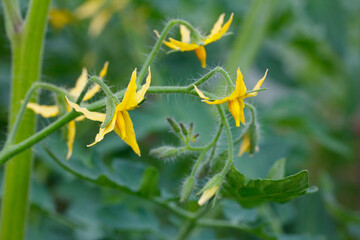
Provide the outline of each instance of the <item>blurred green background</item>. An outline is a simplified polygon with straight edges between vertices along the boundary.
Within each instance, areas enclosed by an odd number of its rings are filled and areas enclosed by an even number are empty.
[[[280,1],[270,0],[238,1],[232,0],[210,1],[200,0],[170,1],[130,1],[121,0],[103,1],[102,9],[106,9],[109,20],[101,31],[94,35],[88,28],[95,16],[83,19],[76,18],[76,9],[86,1],[52,0],[52,8],[68,10],[70,22],[63,27],[49,25],[46,35],[42,80],[68,88],[72,88],[84,65],[93,74],[98,73],[105,61],[111,61],[106,81],[114,92],[127,86],[133,68],[140,68],[156,39],[153,29],[161,31],[166,22],[173,18],[185,19],[207,34],[220,14],[226,13],[225,20],[234,12],[234,20],[230,28],[232,34],[207,46],[207,68],[203,70],[193,52],[166,54],[167,49],[164,45],[152,65],[152,85],[183,85],[191,83],[215,66],[223,66],[233,78],[237,67],[241,67],[246,85],[251,89],[268,68],[269,72],[263,86],[268,89],[249,101],[257,107],[261,132],[260,151],[250,158],[248,154],[235,159],[235,165],[248,178],[264,177],[273,163],[284,156],[287,160],[286,171],[288,175],[303,169],[309,170],[310,184],[319,186],[319,191],[284,204],[270,204],[277,222],[281,223],[280,239],[360,239],[360,164],[359,160],[360,138],[359,76],[360,60],[360,4],[358,0],[299,1],[284,0]],[[66,144],[61,139],[61,133],[57,132],[34,147],[36,158],[32,183],[30,221],[26,239],[159,239],[176,234],[181,221],[152,203],[125,193],[101,187],[78,179],[58,166],[42,149],[45,144],[62,160],[66,154]],[[215,133],[217,125],[212,108],[189,96],[173,95],[157,96],[149,95],[146,102],[131,113],[142,155],[139,159],[115,133],[108,134],[102,142],[91,148],[85,148],[95,136],[99,126],[89,121],[78,123],[74,154],[70,162],[78,167],[92,169],[100,166],[123,176],[124,180],[136,185],[145,166],[153,166],[160,171],[159,183],[163,193],[170,198],[178,196],[184,179],[189,173],[195,156],[185,156],[172,161],[163,162],[147,155],[150,149],[169,143],[175,146],[178,142],[165,121],[168,115],[187,124],[194,122],[196,132],[200,133],[199,144],[203,144]],[[3,14],[0,10],[0,140],[3,144],[6,138],[10,80],[10,45],[5,34]],[[270,223],[258,209],[244,209],[232,201],[219,201],[213,215],[251,225]],[[188,239],[258,239],[252,235],[233,230],[196,228]],[[53,103],[52,95],[43,91],[40,101],[45,104]],[[39,118],[39,129],[45,126],[52,120]],[[242,129],[236,129],[231,118],[234,137],[240,135]],[[173,28],[169,36],[179,37],[178,28]],[[226,137],[222,136],[220,149],[226,148]],[[25,13],[26,0],[22,5]]]

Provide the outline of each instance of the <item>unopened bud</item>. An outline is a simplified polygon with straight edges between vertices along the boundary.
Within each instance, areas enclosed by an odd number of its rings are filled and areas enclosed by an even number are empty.
[[[188,135],[188,132],[185,126],[182,122],[178,123],[180,124],[181,130],[183,135],[186,136]]]
[[[175,120],[170,117],[167,117],[167,120],[170,125],[172,129],[175,133],[180,133],[180,129],[178,125]]]
[[[164,159],[169,158],[176,157],[180,151],[179,149],[174,147],[168,146],[161,146],[163,147],[156,148],[151,150],[149,154],[160,159]]]
[[[194,125],[192,121],[189,125],[189,135],[191,135],[193,131],[194,127]]]
[[[205,203],[215,195],[219,187],[220,186],[216,185],[204,191],[201,196],[199,200],[198,199],[198,203],[200,206],[204,204]]]
[[[184,202],[188,199],[191,194],[193,189],[196,182],[195,178],[192,176],[191,176],[187,178],[183,186],[181,193],[181,197],[180,202]]]
[[[217,174],[207,182],[203,188],[197,193],[199,194],[203,193],[202,194],[198,202],[199,205],[202,205],[215,195],[217,191],[221,185],[223,180],[223,176],[221,174]]]

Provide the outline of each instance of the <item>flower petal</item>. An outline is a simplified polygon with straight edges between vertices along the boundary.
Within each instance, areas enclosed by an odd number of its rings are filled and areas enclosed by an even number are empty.
[[[78,18],[81,19],[87,18],[91,16],[97,12],[103,4],[104,2],[104,0],[89,0],[91,1],[86,1],[75,10],[75,13]]]
[[[203,99],[207,100],[210,98],[208,97],[207,97],[198,89],[196,85],[193,84],[193,86],[198,95]]]
[[[187,43],[175,40],[176,39],[169,38],[171,44],[181,51],[191,51],[197,49],[195,48],[199,48],[199,45],[198,45],[194,43]]]
[[[228,106],[229,110],[233,117],[235,121],[237,127],[239,127],[240,126],[240,122],[244,124],[245,124],[245,118],[243,110],[245,105],[244,104],[242,99],[241,98],[237,98],[239,99],[232,100],[228,102]]]
[[[207,201],[215,195],[219,187],[220,186],[216,185],[204,191],[201,196],[199,200],[198,199],[198,203],[200,206],[207,202]]]
[[[136,92],[136,100],[137,104],[138,104],[143,101],[145,94],[149,87],[151,82],[151,71],[149,66],[149,70],[148,68],[149,73],[146,79],[146,81],[144,85],[143,84],[140,90]]]
[[[106,61],[101,71],[100,70],[100,75],[98,75],[102,78],[106,76],[108,68],[109,62],[110,61]]]
[[[97,84],[96,83],[88,90],[83,99],[83,101],[86,101],[92,98],[95,94],[101,90],[101,87]]]
[[[136,140],[135,132],[134,131],[133,124],[129,115],[127,111],[120,112],[124,118],[125,124],[126,137],[122,138],[133,150],[139,157],[140,155],[140,150]],[[115,127],[114,131],[121,137],[122,134],[119,128]]]
[[[67,141],[68,152],[66,158],[67,160],[70,159],[71,156],[73,151],[73,145],[75,137],[76,131],[76,126],[75,121],[70,121],[68,124]]]
[[[204,47],[205,46],[200,46],[200,47],[195,49],[195,51],[197,58],[200,60],[201,64],[201,65],[204,69],[206,66],[206,51]]]
[[[224,13],[220,15],[217,21],[214,25],[208,37],[208,38],[219,32],[221,29],[224,21],[225,13]]]
[[[114,9],[108,8],[104,8],[106,9],[103,9],[93,17],[90,23],[88,32],[90,36],[95,37],[99,36],[101,32],[102,32],[106,25],[114,14]]]
[[[109,124],[103,128],[100,127],[99,133],[96,135],[95,140],[92,144],[87,145],[87,147],[90,147],[94,145],[102,140],[106,134],[114,130],[115,127],[116,117],[113,117],[113,118]]]
[[[59,110],[58,106],[54,105],[49,106],[47,105],[40,105],[36,103],[33,103],[29,102],[26,107],[32,110],[37,114],[39,114],[45,118],[48,118],[57,116],[59,114]]]
[[[137,105],[136,96],[136,92],[137,88],[136,83],[137,74],[136,72],[137,70],[136,67],[132,74],[131,79],[125,92],[124,97],[121,103],[117,105],[116,110],[119,111],[123,111],[132,109],[136,107]]]
[[[246,152],[250,150],[250,138],[248,133],[246,134],[245,134],[244,138],[240,146],[240,148],[238,156],[240,157]]]
[[[83,67],[81,75],[79,77],[76,82],[75,87],[69,90],[69,94],[74,97],[78,97],[85,86],[87,82],[88,78],[87,69]]]
[[[236,87],[234,92],[230,95],[230,98],[234,99],[232,98],[244,97],[246,93],[247,89],[243,80],[243,76],[239,68],[238,67],[237,72]]]
[[[117,133],[122,139],[126,137],[126,127],[124,117],[121,111],[118,111],[116,117],[116,124],[115,129],[117,129],[120,131],[116,131]]]
[[[221,30],[214,34],[210,34],[208,38],[204,41],[204,45],[206,45],[215,41],[216,41],[222,37],[227,31],[230,26],[233,19],[233,15],[232,13],[229,19],[224,25],[221,29]]]
[[[191,33],[189,29],[185,26],[181,24],[180,26],[181,42],[188,43],[190,43],[190,33]]]
[[[267,69],[262,79],[259,80],[253,89],[254,90],[259,90],[267,75],[268,69]],[[252,93],[246,94],[246,97],[252,97],[256,96],[258,92],[256,92]]]
[[[87,118],[94,121],[104,122],[105,118],[105,114],[104,113],[92,112],[85,108],[80,107],[78,104],[72,102],[66,97],[65,97],[67,102],[75,111],[83,113],[85,116]]]

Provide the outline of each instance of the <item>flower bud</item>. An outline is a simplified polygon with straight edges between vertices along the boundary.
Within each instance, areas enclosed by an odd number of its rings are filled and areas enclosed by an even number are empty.
[[[188,132],[185,126],[181,121],[179,124],[181,128],[182,134],[185,136],[189,135],[188,134]]]
[[[198,194],[202,194],[198,202],[198,203],[200,206],[207,202],[210,199],[216,194],[218,190],[221,185],[223,180],[223,176],[221,174],[217,174],[206,183],[204,187],[200,190]]]
[[[180,202],[184,202],[188,199],[191,194],[193,189],[196,182],[195,178],[192,176],[191,176],[187,178],[183,186],[181,193],[181,197]]]
[[[160,159],[164,159],[169,158],[176,157],[180,151],[178,148],[169,146],[163,146],[151,150],[149,154]]]
[[[172,129],[175,133],[180,133],[180,129],[178,125],[175,120],[170,117],[167,117],[167,120],[170,125]]]

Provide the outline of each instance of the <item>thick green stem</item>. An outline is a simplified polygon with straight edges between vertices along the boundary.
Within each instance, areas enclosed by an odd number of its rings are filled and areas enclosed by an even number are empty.
[[[24,98],[28,90],[34,82],[38,81],[40,74],[42,54],[42,49],[48,10],[50,0],[32,0],[29,4],[29,8],[24,26],[20,28],[15,28],[17,36],[16,41],[11,38],[12,48],[12,72],[11,95],[9,121],[9,130],[14,125],[16,117],[21,106],[21,102]],[[8,162],[5,168],[1,217],[0,234],[0,239],[13,240],[20,240],[24,238],[28,207],[28,198],[30,178],[32,166],[32,151],[28,149]],[[35,115],[28,111],[24,116],[24,120],[19,129],[17,135],[14,139],[14,142],[19,142],[30,137],[34,134],[35,126]],[[12,7],[18,7],[17,2],[3,1],[10,3]],[[5,20],[8,22],[12,13],[8,12]],[[18,8],[14,13],[21,11]],[[9,23],[5,24],[9,27]]]

